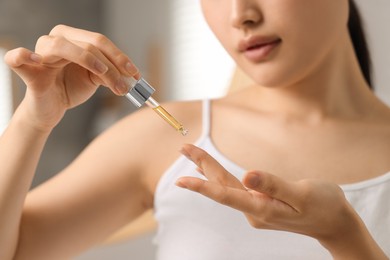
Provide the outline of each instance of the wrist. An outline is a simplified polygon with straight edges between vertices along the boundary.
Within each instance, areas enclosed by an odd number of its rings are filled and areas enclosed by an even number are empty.
[[[16,125],[19,129],[23,129],[30,132],[37,134],[49,135],[53,129],[54,129],[55,125],[45,122],[43,122],[34,116],[34,113],[31,113],[22,103],[16,110],[11,120],[10,125]]]
[[[348,205],[348,213],[342,217],[349,221],[344,222],[344,227],[337,230],[339,231],[331,236],[319,239],[319,242],[330,252],[334,259],[347,259],[364,260],[368,259],[385,260],[389,259],[373,238],[362,220],[352,207]]]
[[[34,103],[24,100],[23,100],[18,107],[15,112],[13,119],[15,121],[20,125],[38,133],[47,134],[51,133],[51,132],[59,122],[64,115],[65,111],[61,112],[62,111],[55,111],[52,109],[45,113],[39,112],[34,104]]]

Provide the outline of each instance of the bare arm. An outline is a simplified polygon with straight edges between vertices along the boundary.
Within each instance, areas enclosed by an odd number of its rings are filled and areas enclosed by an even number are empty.
[[[0,259],[25,258],[45,259],[46,255],[41,255],[44,250],[52,247],[60,253],[50,259],[58,259],[60,254],[64,257],[95,241],[100,237],[116,228],[144,210],[145,205],[135,203],[142,195],[137,192],[142,189],[136,174],[130,179],[115,179],[121,181],[130,181],[131,185],[108,188],[108,179],[101,178],[96,181],[94,174],[107,175],[113,170],[121,174],[129,170],[136,171],[120,163],[115,167],[105,166],[112,164],[115,153],[94,154],[93,147],[58,177],[34,191],[26,198],[38,161],[47,138],[53,128],[60,121],[67,109],[77,106],[89,98],[100,84],[110,87],[118,95],[128,90],[123,77],[138,76],[138,71],[127,57],[106,38],[102,35],[64,26],[57,26],[50,34],[39,39],[34,53],[21,47],[7,53],[5,61],[23,80],[27,86],[26,96],[17,110],[9,126],[0,138],[0,160],[2,167],[0,177],[0,255]],[[96,148],[107,151],[106,143],[116,140],[109,137],[96,142]],[[132,191],[130,200],[125,200],[133,210],[118,210],[125,202],[119,198],[129,195],[128,187]],[[104,220],[107,224],[107,229],[102,228],[103,232],[93,232]],[[67,233],[82,227],[87,227],[79,230],[81,239]],[[107,211],[104,219],[94,215]],[[98,233],[97,238],[91,238]],[[133,136],[140,132],[135,131]]]
[[[135,219],[152,206],[152,196],[147,188],[141,160],[137,153],[144,154],[138,147],[137,140],[141,133],[142,126],[133,126],[134,120],[139,121],[140,117],[145,118],[144,111],[118,124],[89,145],[76,160],[63,171],[55,177],[33,190],[27,197],[23,213],[19,243],[16,259],[29,259],[32,255],[39,259],[67,259],[101,242],[116,230]],[[122,134],[128,131],[127,138]]]
[[[0,161],[8,163],[2,163],[2,167],[0,175],[0,228],[1,232],[0,241],[0,259],[11,259],[13,253],[16,249],[18,238],[19,223],[21,218],[21,214],[25,197],[29,189],[41,153],[49,133],[49,131],[43,131],[32,126],[25,122],[22,113],[18,110],[11,121],[9,126],[0,139]]]
[[[27,194],[40,154],[48,133],[26,127],[24,120],[18,120],[16,113],[10,126],[1,140],[1,154],[7,163],[2,175],[1,184],[2,198],[1,203],[1,217],[2,259],[11,259],[14,252],[14,259],[59,259],[71,257],[100,242],[116,230],[137,217],[152,206],[152,197],[149,193],[142,176],[142,170],[136,171],[140,161],[131,148],[139,147],[135,140],[131,140],[131,136],[143,134],[138,132],[137,127],[129,128],[128,141],[123,137],[123,123],[109,131],[94,142],[80,155],[78,159],[57,176]],[[131,119],[127,124],[131,126]]]

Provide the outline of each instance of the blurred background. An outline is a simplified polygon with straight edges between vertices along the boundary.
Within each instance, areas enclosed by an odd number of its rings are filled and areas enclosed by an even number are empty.
[[[167,0],[35,0],[0,0],[0,56],[4,55],[6,49],[22,46],[33,50],[36,40],[42,35],[48,34],[55,25],[64,24],[105,34],[127,54],[139,68],[144,77],[157,89],[155,97],[161,102],[182,99],[195,99],[207,97],[217,97],[224,94],[231,82],[234,69],[233,63],[221,47],[207,27],[200,12],[199,1]],[[102,87],[91,100],[79,107],[69,111],[50,137],[33,184],[35,186],[54,175],[72,161],[91,139],[120,118],[134,111],[134,107],[125,98],[117,97]],[[390,44],[390,32],[387,26],[390,22],[390,2],[386,0],[358,0],[368,32],[373,61],[376,94],[390,106],[390,53],[387,48]],[[78,260],[101,259],[154,259],[155,248],[152,243],[154,233],[153,229],[145,234],[113,245],[106,245],[89,251],[77,258]],[[12,110],[23,97],[24,85],[7,70],[6,66],[0,62],[0,133],[5,126]]]

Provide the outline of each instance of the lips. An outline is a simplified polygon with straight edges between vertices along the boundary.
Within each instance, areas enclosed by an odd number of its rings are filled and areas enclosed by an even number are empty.
[[[254,36],[243,40],[239,43],[238,50],[243,53],[246,58],[253,62],[257,62],[264,61],[275,48],[280,45],[281,41],[282,42],[280,38],[274,37],[270,37]]]

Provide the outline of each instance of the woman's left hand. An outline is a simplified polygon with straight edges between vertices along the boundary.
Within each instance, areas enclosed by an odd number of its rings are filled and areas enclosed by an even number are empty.
[[[191,177],[182,177],[177,180],[176,185],[200,193],[218,202],[243,212],[251,225],[256,228],[263,229],[282,230],[306,235],[316,239],[331,252],[334,257],[344,255],[348,247],[353,246],[356,250],[356,236],[361,237],[370,236],[362,221],[346,199],[342,190],[338,185],[320,180],[310,179],[295,181],[288,181],[274,175],[258,171],[248,171],[241,182],[227,171],[213,158],[203,150],[193,145],[184,145],[181,152],[197,165],[199,172],[205,176],[207,180]],[[352,240],[355,245],[348,245]],[[369,241],[366,239],[360,242]]]

